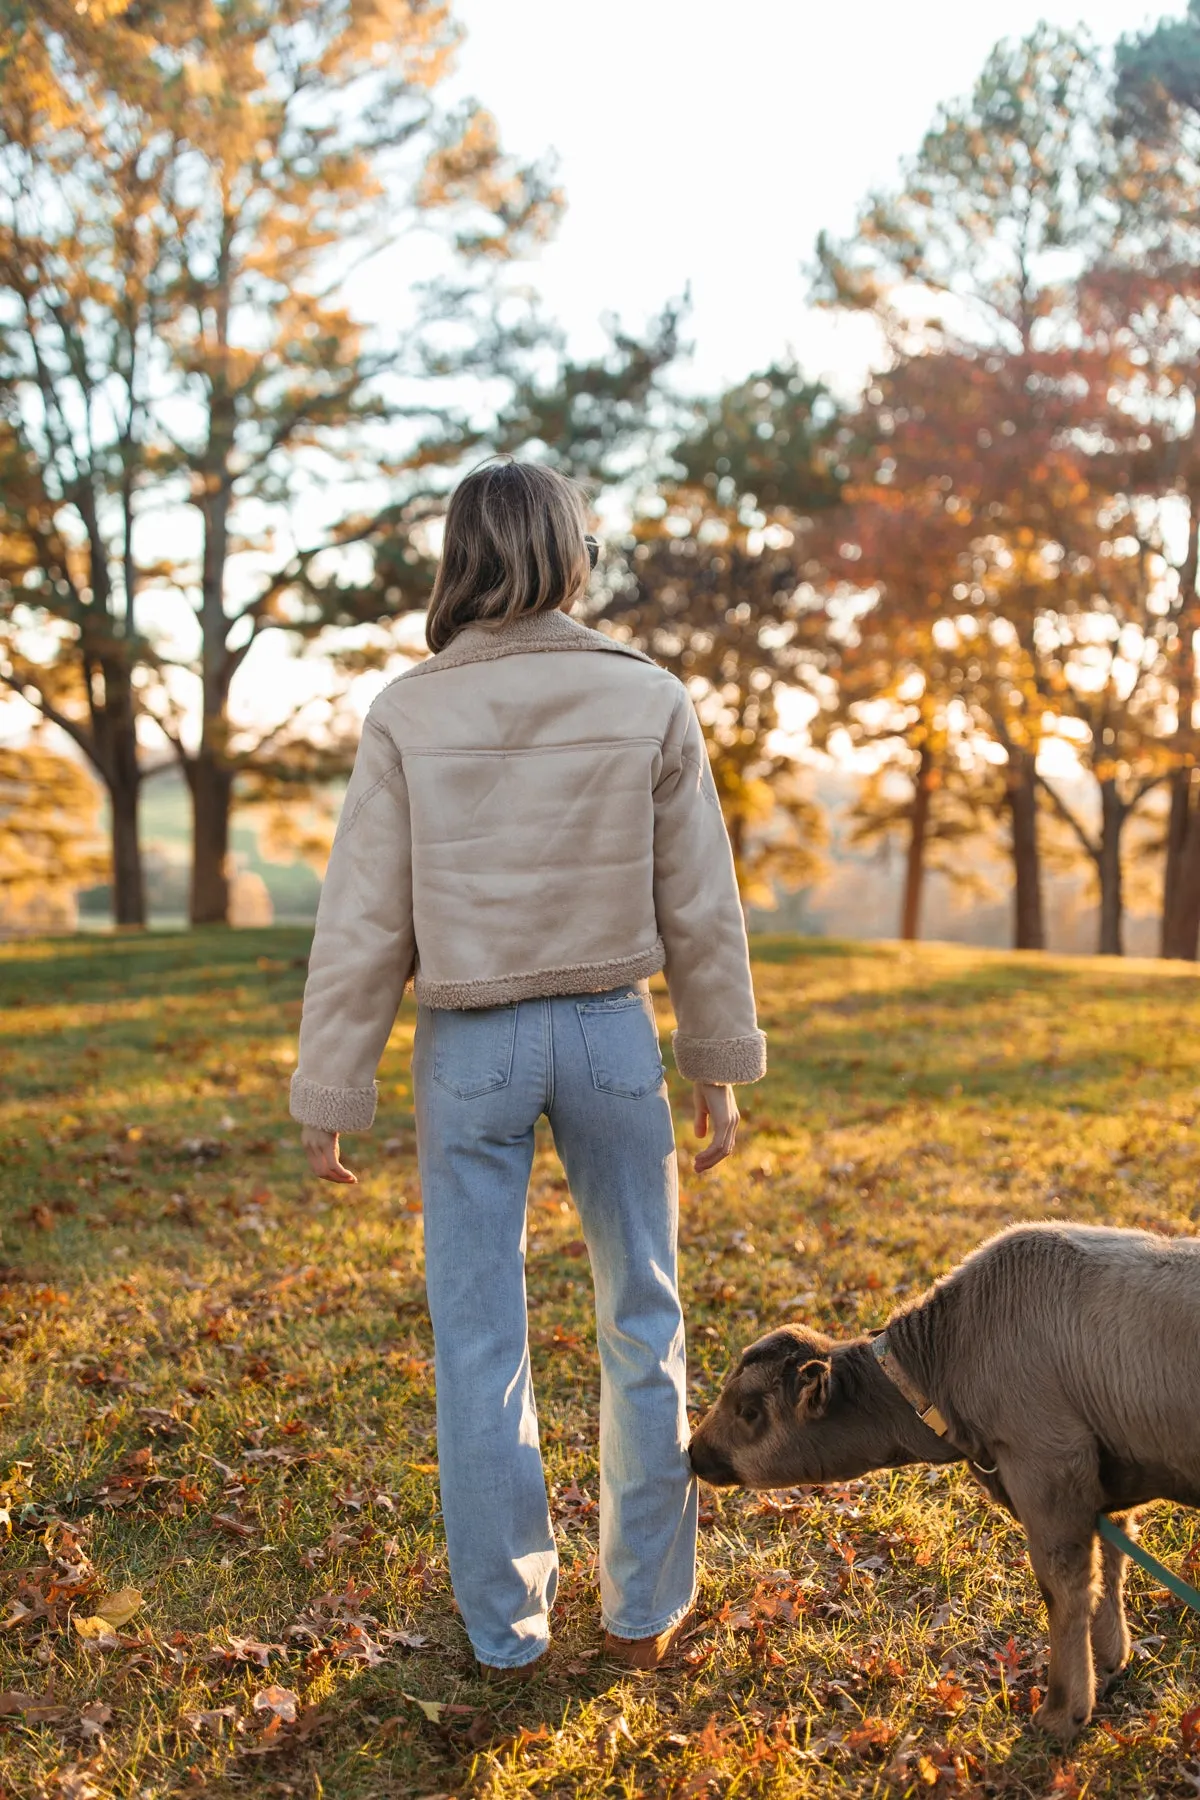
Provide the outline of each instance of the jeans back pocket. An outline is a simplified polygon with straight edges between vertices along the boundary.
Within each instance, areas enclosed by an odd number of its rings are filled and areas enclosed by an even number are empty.
[[[506,1087],[510,1081],[514,1055],[517,1005],[474,1010],[431,1009],[434,1045],[433,1080],[458,1099],[472,1099]]]
[[[594,1085],[600,1091],[624,1098],[639,1098],[660,1088],[665,1074],[650,998],[634,992],[576,1002]]]

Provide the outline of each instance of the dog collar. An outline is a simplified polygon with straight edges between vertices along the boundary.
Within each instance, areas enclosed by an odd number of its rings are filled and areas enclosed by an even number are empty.
[[[872,1340],[871,1349],[879,1367],[910,1405],[924,1424],[941,1438],[949,1437],[950,1427],[938,1408],[909,1377],[901,1367],[887,1343],[886,1333],[881,1333]]]

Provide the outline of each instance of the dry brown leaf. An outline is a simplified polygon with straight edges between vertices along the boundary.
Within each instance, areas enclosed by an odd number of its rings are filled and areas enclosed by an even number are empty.
[[[383,1627],[377,1631],[378,1640],[390,1647],[397,1646],[408,1649],[419,1650],[428,1647],[431,1640],[425,1635]]]
[[[76,1633],[83,1639],[98,1639],[113,1634],[117,1628],[127,1623],[142,1605],[143,1595],[139,1590],[127,1588],[103,1599],[96,1606],[94,1614],[86,1617],[74,1616],[72,1622]]]
[[[1200,1751],[1200,1703],[1189,1708],[1181,1715],[1179,1726],[1181,1740],[1184,1751],[1190,1754]]]
[[[99,1763],[95,1758],[87,1762],[64,1766],[55,1771],[51,1778],[54,1784],[53,1792],[58,1796],[58,1800],[99,1800],[102,1791],[91,1778],[99,1771]]]
[[[29,1722],[50,1722],[64,1719],[70,1715],[70,1708],[56,1704],[51,1698],[30,1695],[21,1691],[0,1691],[0,1717],[19,1716]]]
[[[95,1616],[99,1617],[115,1628],[127,1624],[142,1605],[143,1597],[141,1591],[131,1588],[125,1588],[102,1600],[96,1605]]]
[[[269,1685],[255,1694],[252,1701],[253,1709],[257,1712],[268,1712],[287,1723],[293,1723],[296,1719],[299,1700],[296,1693],[276,1685]]]
[[[877,1718],[865,1717],[861,1724],[848,1730],[843,1740],[849,1750],[861,1755],[871,1751],[880,1752],[887,1749],[898,1735],[898,1727],[891,1723]]]
[[[402,1691],[402,1697],[419,1708],[429,1721],[436,1724],[441,1722],[445,1717],[453,1715],[473,1716],[476,1709],[460,1705],[427,1700],[415,1695]]]
[[[234,1721],[237,1709],[231,1704],[223,1707],[188,1711],[182,1715],[183,1719],[198,1736],[206,1727],[219,1729],[222,1723]]]
[[[224,1512],[211,1514],[211,1522],[219,1529],[233,1536],[243,1539],[247,1539],[255,1536],[255,1528],[238,1519],[232,1515]]]
[[[621,1738],[632,1744],[636,1743],[624,1712],[605,1722],[594,1740],[597,1754],[611,1758],[615,1756]]]
[[[285,1653],[285,1645],[278,1643],[266,1643],[256,1640],[231,1637],[227,1648],[220,1648],[212,1654],[220,1657],[236,1661],[254,1661],[263,1667],[267,1666],[271,1653]]]
[[[966,1705],[967,1697],[965,1689],[952,1675],[944,1675],[929,1690],[930,1696],[938,1702],[940,1710],[952,1715],[962,1711]]]
[[[112,1720],[112,1707],[100,1702],[92,1702],[83,1708],[80,1717],[80,1726],[81,1734],[85,1741],[102,1737],[105,1728]]]

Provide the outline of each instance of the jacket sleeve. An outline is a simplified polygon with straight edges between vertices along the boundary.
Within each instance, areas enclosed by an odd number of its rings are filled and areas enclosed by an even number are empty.
[[[662,768],[655,789],[655,902],[658,925],[666,949],[665,974],[678,1025],[673,1041],[676,1066],[684,1078],[715,1083],[745,1083],[760,1079],[766,1072],[766,1039],[758,1029],[745,928],[732,855],[700,725],[687,693],[682,691],[664,741]]]
[[[414,962],[410,816],[407,789],[400,755],[387,732],[368,715],[338,826],[321,895],[303,1002],[298,1065],[291,1083],[290,1111],[296,1120],[332,1131],[363,1131],[372,1125],[376,1104],[375,1073]]]

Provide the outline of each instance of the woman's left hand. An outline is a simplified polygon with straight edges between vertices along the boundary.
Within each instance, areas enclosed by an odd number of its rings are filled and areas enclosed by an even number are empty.
[[[309,1125],[303,1125],[301,1135],[301,1142],[312,1172],[321,1179],[337,1183],[357,1183],[357,1176],[342,1164],[339,1154],[339,1134]]]
[[[733,1150],[740,1117],[732,1085],[695,1082],[694,1087],[694,1114],[697,1137],[703,1138],[711,1130],[711,1140],[699,1151],[694,1160],[694,1169],[701,1174],[727,1157]]]

